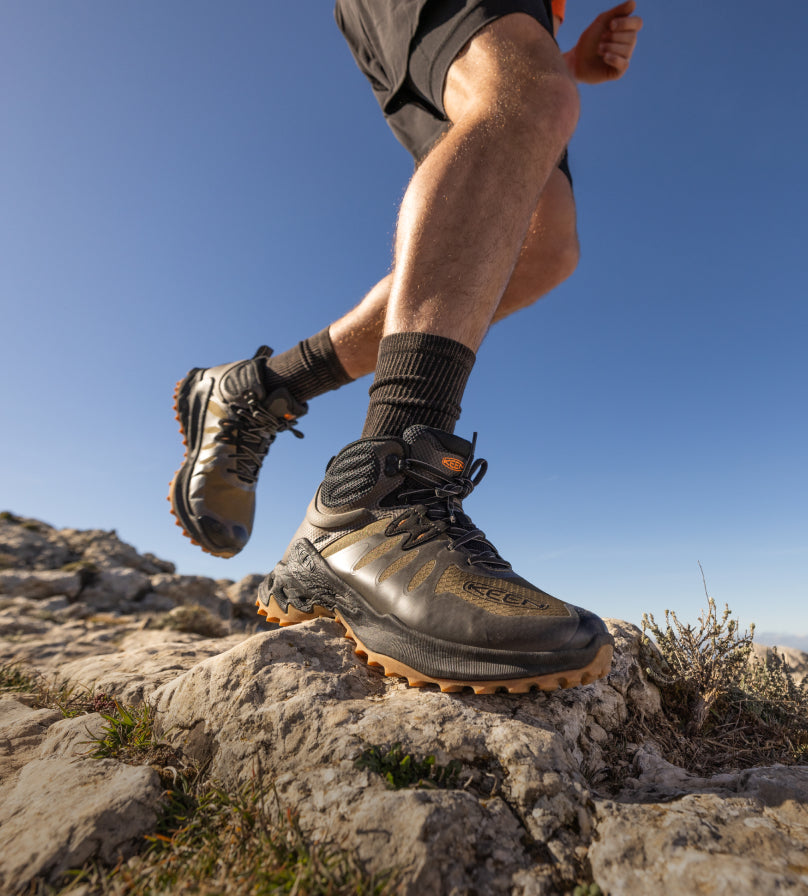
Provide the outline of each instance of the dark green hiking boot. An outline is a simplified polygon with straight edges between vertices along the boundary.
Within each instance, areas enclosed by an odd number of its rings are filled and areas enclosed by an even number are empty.
[[[193,369],[175,388],[175,408],[186,450],[184,462],[171,481],[168,499],[178,524],[189,538],[206,552],[223,557],[232,557],[244,547],[251,534],[255,508],[255,489],[260,468],[270,446],[279,432],[290,430],[300,437],[292,424],[307,411],[307,404],[298,402],[283,386],[267,392],[262,374],[271,349],[262,346],[252,359],[207,369]]]
[[[407,430],[402,439],[364,439],[349,445],[329,463],[326,475],[284,557],[259,587],[258,612],[270,621],[291,624],[323,615],[337,617],[356,644],[356,652],[389,675],[404,676],[411,685],[437,684],[445,692],[469,687],[478,693],[492,693],[500,688],[516,694],[536,687],[547,690],[588,683],[609,673],[613,641],[603,622],[593,614],[560,601],[518,576],[463,511],[462,502],[482,479],[487,466],[484,460],[473,461],[473,444],[455,436],[418,425]]]

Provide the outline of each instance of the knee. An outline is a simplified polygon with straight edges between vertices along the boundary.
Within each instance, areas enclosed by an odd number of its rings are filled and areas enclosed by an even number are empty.
[[[518,107],[516,113],[533,140],[545,142],[551,137],[555,143],[563,147],[567,145],[574,134],[578,121],[580,109],[580,101],[577,86],[571,78],[564,74],[553,72],[541,74],[522,83],[519,89],[514,91],[513,96]]]

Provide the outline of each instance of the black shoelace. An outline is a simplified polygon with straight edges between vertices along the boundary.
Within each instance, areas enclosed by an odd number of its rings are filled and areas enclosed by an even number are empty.
[[[449,546],[453,550],[463,547],[467,553],[467,564],[482,564],[493,569],[510,569],[511,565],[500,556],[494,546],[487,540],[483,531],[476,527],[470,518],[463,512],[462,501],[467,498],[484,477],[488,466],[484,459],[474,460],[473,454],[476,438],[475,432],[472,443],[472,448],[461,472],[453,476],[446,475],[440,468],[414,458],[401,458],[398,462],[398,471],[405,474],[410,483],[424,486],[420,488],[408,488],[398,494],[400,499],[413,506],[413,513],[419,516],[421,525],[418,539],[419,543],[441,534],[448,535],[451,540]]]
[[[295,419],[288,420],[273,414],[264,407],[252,391],[247,391],[243,397],[243,403],[230,403],[232,414],[221,422],[222,431],[216,436],[218,440],[236,446],[233,458],[236,468],[228,468],[228,472],[234,473],[240,480],[253,485],[257,480],[261,465],[271,445],[279,432],[290,431],[298,438],[303,438],[303,434],[294,428]]]

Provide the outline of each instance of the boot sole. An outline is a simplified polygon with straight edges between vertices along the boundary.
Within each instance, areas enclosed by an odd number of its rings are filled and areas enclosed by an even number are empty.
[[[354,642],[356,654],[371,666],[382,669],[385,675],[403,678],[413,687],[436,685],[442,692],[453,693],[469,689],[478,694],[491,694],[502,691],[514,694],[526,693],[533,689],[551,691],[589,684],[609,674],[613,653],[612,643],[604,643],[593,654],[590,650],[581,666],[514,676],[448,676],[427,674],[400,660],[368,646],[363,635],[357,634],[357,624],[349,619],[336,605],[338,599],[334,590],[325,583],[323,569],[315,571],[306,563],[308,573],[314,572],[312,588],[304,588],[282,563],[262,582],[256,602],[258,614],[282,626],[289,626],[321,617],[334,618],[344,627],[346,637]],[[356,605],[362,601],[356,594],[342,595],[350,614],[378,636],[384,625],[373,625]],[[399,644],[408,634],[395,632],[388,617],[387,624],[394,641],[398,636]],[[410,631],[409,639],[427,642],[428,637]],[[436,653],[445,652],[447,645],[437,641]],[[553,662],[553,656],[543,655],[544,664]],[[490,669],[490,658],[482,665]],[[342,590],[350,590],[342,583]],[[313,555],[317,552],[309,545]]]

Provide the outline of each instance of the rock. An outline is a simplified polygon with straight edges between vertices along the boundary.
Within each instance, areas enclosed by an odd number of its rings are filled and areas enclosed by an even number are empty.
[[[230,602],[227,598],[225,590],[216,581],[200,576],[186,576],[162,574],[151,576],[151,589],[155,594],[168,598],[178,604],[195,604],[203,607],[216,616],[222,619],[229,619],[232,612]]]
[[[7,893],[21,892],[32,878],[41,877],[54,881],[69,868],[78,867],[93,856],[110,865],[131,854],[143,835],[154,830],[161,794],[158,773],[147,767],[134,767],[111,760],[71,760],[60,757],[29,761],[19,773],[12,787],[6,789],[0,811],[0,835],[4,844],[0,856],[0,891]]]
[[[60,677],[69,684],[82,689],[100,691],[112,694],[125,703],[137,703],[150,698],[155,689],[206,659],[242,641],[245,636],[237,634],[227,638],[205,639],[199,636],[167,630],[146,630],[133,630],[126,634],[114,650],[94,656],[84,657],[60,665]]]
[[[62,717],[58,711],[49,709],[33,709],[11,695],[0,696],[0,784],[6,782],[14,773],[37,755],[44,736],[48,729]]]
[[[259,585],[265,576],[260,573],[247,576],[238,582],[231,584],[225,588],[225,593],[232,606],[232,612],[235,619],[243,619],[251,623],[255,623],[256,611],[256,598]]]
[[[38,521],[20,517],[6,511],[0,514],[0,551],[4,557],[4,566],[17,569],[58,569],[76,557],[62,537],[52,527]]]
[[[130,605],[146,595],[152,590],[149,576],[135,569],[125,567],[101,568],[83,588],[79,595],[82,602],[96,610],[122,610],[132,612],[135,608]]]
[[[134,547],[120,540],[115,531],[62,529],[59,534],[74,555],[85,562],[95,564],[99,569],[114,568],[122,568],[131,569],[147,575],[159,574],[174,571],[174,564],[158,560],[149,554],[141,556]]]
[[[96,747],[95,741],[103,735],[103,729],[110,724],[100,713],[94,712],[60,720],[50,726],[39,747],[38,758],[86,759]]]
[[[699,793],[685,795],[673,803],[640,805],[603,803],[598,806],[597,828],[599,836],[588,852],[593,874],[606,894],[626,894],[663,892],[669,896],[689,896],[698,893],[734,896],[741,885],[744,892],[803,896],[808,890],[808,861],[805,850],[808,813],[804,803],[799,805],[799,818],[788,817],[788,813],[752,797]]]
[[[0,594],[37,599],[51,598],[60,595],[75,599],[81,590],[82,584],[78,573],[59,570],[1,570],[0,575]]]
[[[753,893],[808,893],[808,864],[804,857],[808,823],[808,767],[769,766],[704,775],[676,766],[653,738],[665,723],[660,692],[645,676],[640,630],[624,621],[608,620],[616,647],[611,675],[593,685],[551,694],[499,695],[445,694],[384,677],[357,658],[340,625],[324,618],[289,628],[256,627],[255,592],[262,575],[249,576],[237,583],[175,574],[171,563],[138,553],[113,532],[61,530],[22,517],[0,516],[0,664],[23,662],[42,674],[55,693],[62,685],[96,709],[103,693],[127,704],[149,701],[172,764],[181,753],[227,789],[256,779],[273,789],[281,805],[295,813],[306,836],[348,851],[369,870],[400,869],[402,896],[473,893],[561,896],[594,879],[606,895],[728,893],[742,886]],[[153,832],[160,795],[156,771],[88,756],[108,723],[97,711],[64,720],[56,709],[33,709],[34,695],[0,695],[0,891],[31,890],[90,859],[111,864],[133,852],[143,834]],[[459,772],[445,788],[424,785],[392,790],[383,776],[356,762],[373,746],[385,754],[398,741],[400,751],[418,759],[431,755],[438,766],[459,763]],[[808,657],[793,651],[787,662],[798,668]]]
[[[46,631],[31,637],[0,640],[0,662],[11,660],[35,667],[52,680],[58,679],[65,664],[83,657],[94,657],[116,651],[122,639],[128,634],[139,630],[141,623],[133,618],[92,615],[92,611],[82,605],[75,605],[69,608],[83,618],[60,620],[51,623]]]
[[[581,868],[575,850],[581,843],[568,830],[592,830],[589,792],[570,746],[585,736],[585,705],[594,704],[612,687],[603,681],[560,699],[539,693],[524,697],[456,695],[413,689],[383,678],[356,659],[336,623],[320,620],[251,637],[227,652],[200,663],[158,690],[153,697],[165,736],[199,760],[210,762],[212,775],[232,784],[249,779],[257,767],[276,770],[276,790],[283,803],[297,807],[302,823],[314,839],[338,839],[339,844],[360,852],[374,871],[392,865],[409,868],[406,893],[449,892],[465,879],[466,892],[472,883],[462,875],[479,864],[496,871],[478,882],[484,892],[508,893],[512,875],[532,862],[524,841],[550,849],[562,874],[573,879]],[[434,754],[440,763],[457,758],[481,783],[485,794],[390,794],[382,778],[357,775],[354,761],[369,745],[390,743],[400,739],[414,754]],[[424,846],[425,830],[457,841],[440,863],[428,862]],[[495,840],[495,828],[520,832],[515,843]],[[365,845],[365,831],[383,832],[388,844]]]

